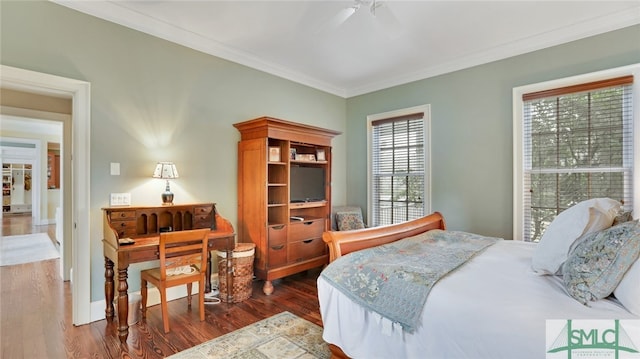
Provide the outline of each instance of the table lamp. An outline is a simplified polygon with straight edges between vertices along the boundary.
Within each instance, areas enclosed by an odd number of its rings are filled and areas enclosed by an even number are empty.
[[[157,178],[166,179],[166,188],[164,193],[162,193],[162,197],[163,205],[172,205],[173,203],[174,194],[170,190],[169,178],[170,179],[178,178],[179,176],[177,169],[174,163],[170,162],[158,162],[156,166],[152,177]]]

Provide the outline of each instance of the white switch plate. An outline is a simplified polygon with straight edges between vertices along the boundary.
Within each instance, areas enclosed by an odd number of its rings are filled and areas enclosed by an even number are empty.
[[[110,174],[113,175],[120,175],[120,163],[110,163]]]
[[[131,205],[131,194],[129,193],[111,193],[110,196],[110,205],[113,206],[124,206]]]

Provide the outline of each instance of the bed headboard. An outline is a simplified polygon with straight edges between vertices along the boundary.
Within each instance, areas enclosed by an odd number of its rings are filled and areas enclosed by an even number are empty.
[[[416,235],[434,229],[446,229],[445,220],[439,212],[435,212],[431,214],[414,220],[397,224],[347,231],[328,231],[323,233],[323,240],[328,244],[330,252],[330,262],[331,262],[343,255],[359,250],[384,244],[396,241],[400,239]]]

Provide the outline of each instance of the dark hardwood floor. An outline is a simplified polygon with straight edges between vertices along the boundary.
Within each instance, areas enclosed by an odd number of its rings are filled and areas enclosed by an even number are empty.
[[[162,358],[284,311],[289,311],[318,325],[322,325],[318,305],[316,282],[320,269],[312,270],[275,281],[275,292],[268,297],[261,292],[263,281],[254,281],[252,298],[240,303],[207,305],[205,321],[200,323],[195,299],[190,311],[185,298],[169,302],[171,333],[163,334],[160,306],[148,307],[146,320],[130,326],[130,333],[126,344],[120,344],[117,334],[116,322],[98,321],[77,327],[72,325],[70,282],[61,282],[58,273],[59,259],[26,264],[0,267],[0,358]],[[33,227],[28,224],[3,220],[3,236],[47,231],[53,237],[51,226]]]

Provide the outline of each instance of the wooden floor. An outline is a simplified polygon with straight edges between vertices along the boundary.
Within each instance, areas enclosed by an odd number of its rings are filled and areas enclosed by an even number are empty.
[[[71,294],[69,282],[62,282],[58,276],[58,259],[26,264],[0,267],[0,358],[162,358],[284,311],[288,311],[321,326],[317,295],[316,280],[320,270],[313,270],[274,281],[276,291],[268,297],[261,292],[263,281],[254,281],[253,297],[239,304],[227,304],[207,305],[205,322],[199,322],[196,299],[191,311],[187,309],[186,298],[169,302],[171,333],[164,335],[162,328],[160,306],[148,307],[146,320],[130,326],[130,333],[126,344],[121,344],[117,336],[116,323],[103,320],[76,327],[71,324]],[[27,224],[3,220],[2,236],[40,232],[49,232],[51,237],[52,226],[34,227]]]

